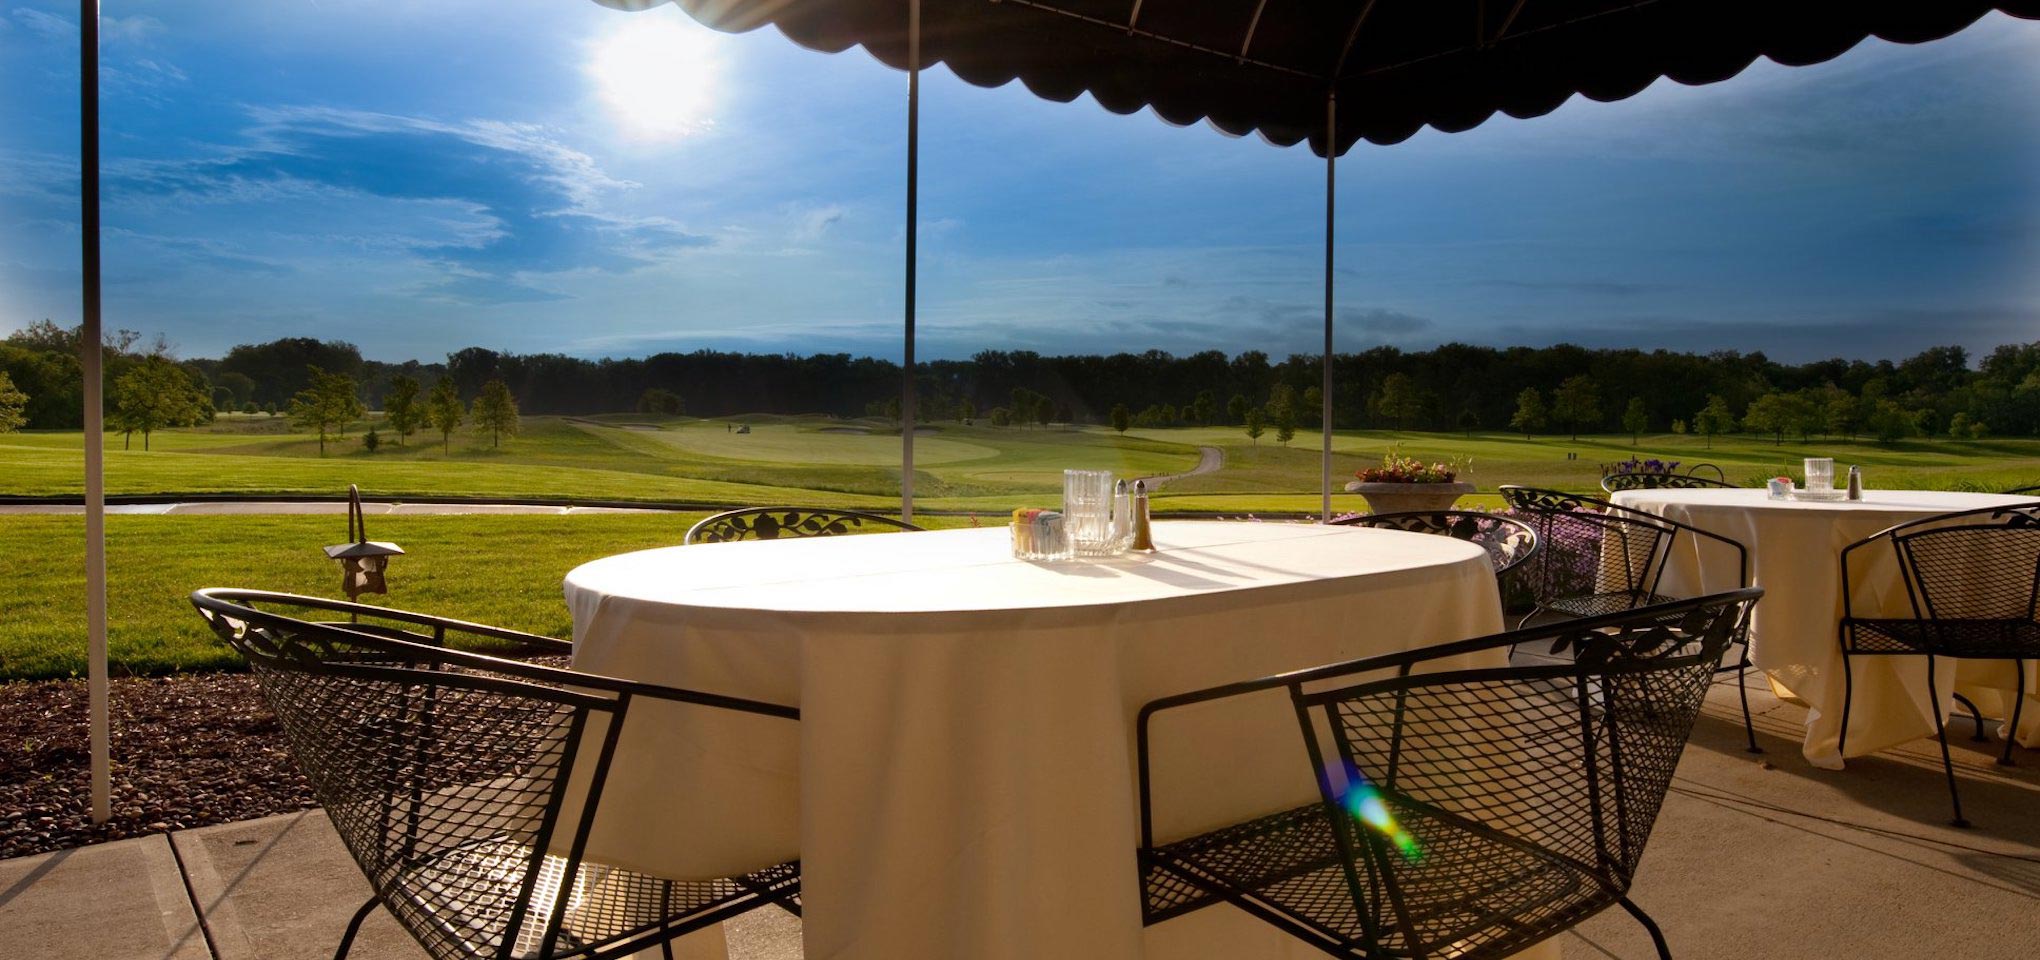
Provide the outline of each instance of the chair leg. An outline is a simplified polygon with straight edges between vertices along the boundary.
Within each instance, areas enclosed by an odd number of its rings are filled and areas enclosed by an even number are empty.
[[[1672,960],[1672,956],[1664,935],[1654,920],[1628,898],[1624,896],[1617,901],[1643,926],[1650,935],[1660,960]]]
[[[1951,824],[1959,828],[1966,828],[1971,825],[1961,814],[1956,778],[1953,769],[1944,722],[1940,711],[1935,675],[1935,657],[1929,654],[1927,672],[1931,708],[1934,716],[1937,738],[1943,758],[1954,814]]]
[[[1737,668],[1738,690],[1748,743],[1747,752],[1754,754],[1763,754],[1763,750],[1755,738],[1753,722],[1748,700],[1745,674],[1750,663],[1746,643],[1739,657]]]
[[[2025,697],[2024,684],[2024,660],[2014,660],[2015,678],[2015,693],[2002,755],[1997,762],[2003,766],[2013,766],[2012,751],[2018,738],[2019,726]]]
[[[1840,730],[1838,740],[1838,756],[1846,760],[1846,741],[1853,688],[1849,654],[1845,650],[1842,657],[1844,677],[1844,698],[1840,721]]]
[[[1974,742],[1985,742],[1989,739],[1986,732],[1985,723],[1975,703],[1959,693],[1952,694],[1952,697],[1970,712],[1974,726],[1974,731],[1970,739]]]
[[[352,943],[356,936],[362,924],[379,902],[376,898],[371,897],[354,915],[346,930],[342,940],[334,956],[334,960],[345,960],[351,948]]]

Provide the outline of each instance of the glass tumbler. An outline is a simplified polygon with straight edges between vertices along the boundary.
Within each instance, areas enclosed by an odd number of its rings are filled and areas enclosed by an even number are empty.
[[[1112,472],[1092,470],[1065,470],[1064,477],[1063,516],[1067,535],[1077,556],[1101,556],[1110,554],[1112,543],[1112,514],[1114,479]]]
[[[1834,467],[1835,461],[1831,458],[1805,458],[1803,464],[1807,491],[1824,493],[1833,491]]]

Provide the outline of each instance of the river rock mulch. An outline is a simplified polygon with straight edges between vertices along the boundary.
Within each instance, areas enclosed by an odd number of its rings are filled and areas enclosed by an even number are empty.
[[[0,859],[87,844],[295,811],[315,804],[309,785],[288,757],[276,718],[261,701],[252,675],[206,672],[158,678],[123,678],[111,680],[112,820],[99,826],[90,823],[87,685],[81,680],[0,683]]]

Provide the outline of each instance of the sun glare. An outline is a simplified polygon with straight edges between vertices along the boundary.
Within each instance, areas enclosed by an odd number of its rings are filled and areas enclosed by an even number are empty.
[[[595,43],[587,69],[597,92],[625,135],[645,141],[673,140],[708,128],[720,67],[714,40],[708,30],[683,21],[671,11],[659,10],[620,18],[618,27]]]

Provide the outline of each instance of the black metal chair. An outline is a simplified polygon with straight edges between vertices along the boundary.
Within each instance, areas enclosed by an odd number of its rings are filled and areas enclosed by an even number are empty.
[[[1156,923],[1224,901],[1336,957],[1505,957],[1619,904],[1648,929],[1661,959],[1671,955],[1660,929],[1626,894],[1714,671],[1728,645],[1742,635],[1760,590],[1748,589],[1190,692],[1147,703],[1137,716],[1143,839],[1140,855],[1146,923]],[[1150,725],[1156,715],[1173,708],[1278,688],[1289,693],[1321,794],[1318,802],[1165,844],[1154,837]],[[1501,668],[1453,668],[1459,657],[1542,642],[1575,652],[1570,661]]]
[[[1481,546],[1487,551],[1498,578],[1506,575],[1533,557],[1540,548],[1541,542],[1534,528],[1520,520],[1495,514],[1473,511],[1442,510],[1359,515],[1332,521],[1333,525],[1345,525],[1392,529],[1454,537]]]
[[[1646,473],[1611,473],[1600,480],[1602,490],[1611,494],[1626,490],[1649,489],[1736,488],[1734,484],[1690,474]]]
[[[924,528],[892,518],[862,512],[796,507],[760,507],[733,510],[713,515],[698,522],[687,533],[683,542],[687,544],[831,536],[863,532],[920,531]]]
[[[1938,695],[1935,658],[2012,660],[2016,679],[2009,731],[1999,763],[2010,766],[2024,699],[2024,663],[2040,659],[2040,505],[2027,504],[1962,511],[1898,524],[1846,547],[1841,556],[1844,614],[1839,629],[1845,682],[1839,750],[1845,750],[1853,695],[1852,658],[1862,656],[1926,656],[1927,679],[1956,826],[1969,826],[1962,813]],[[1911,618],[1857,617],[1850,585],[1852,554],[1885,542],[1895,551],[1913,614]],[[1979,739],[1983,739],[1983,720],[1971,702]]]
[[[2040,485],[2033,485],[2009,490],[2004,492],[2011,495],[2021,495],[2040,496]]]
[[[1703,462],[1695,464],[1689,468],[1688,474],[1697,476],[1703,470],[1711,470],[1714,474],[1714,479],[1725,482],[1725,473],[1721,467],[1711,463]]]
[[[1531,562],[1513,572],[1513,579],[1535,599],[1533,608],[1520,625],[1557,619],[1593,616],[1678,600],[1660,592],[1667,563],[1683,537],[1709,541],[1733,550],[1737,565],[1737,587],[1749,586],[1748,550],[1739,541],[1656,515],[1588,497],[1516,485],[1503,485],[1499,491],[1511,509],[1520,512],[1539,534],[1543,548]],[[1749,708],[1745,673],[1749,665],[1747,643],[1740,640],[1735,662],[1721,667],[1721,672],[1735,671],[1749,753],[1760,753]]]
[[[476,640],[557,654],[571,652],[563,641],[421,614],[289,594],[213,589],[195,592],[190,600],[219,636],[248,659],[265,699],[278,715],[293,757],[375,892],[347,927],[335,959],[345,958],[364,918],[381,903],[435,960],[602,958],[625,956],[670,940],[749,910],[774,904],[798,913],[798,862],[767,865],[748,875],[706,880],[670,880],[582,860],[623,724],[635,700],[660,700],[797,721],[790,707],[626,681],[445,648],[448,639]]]

